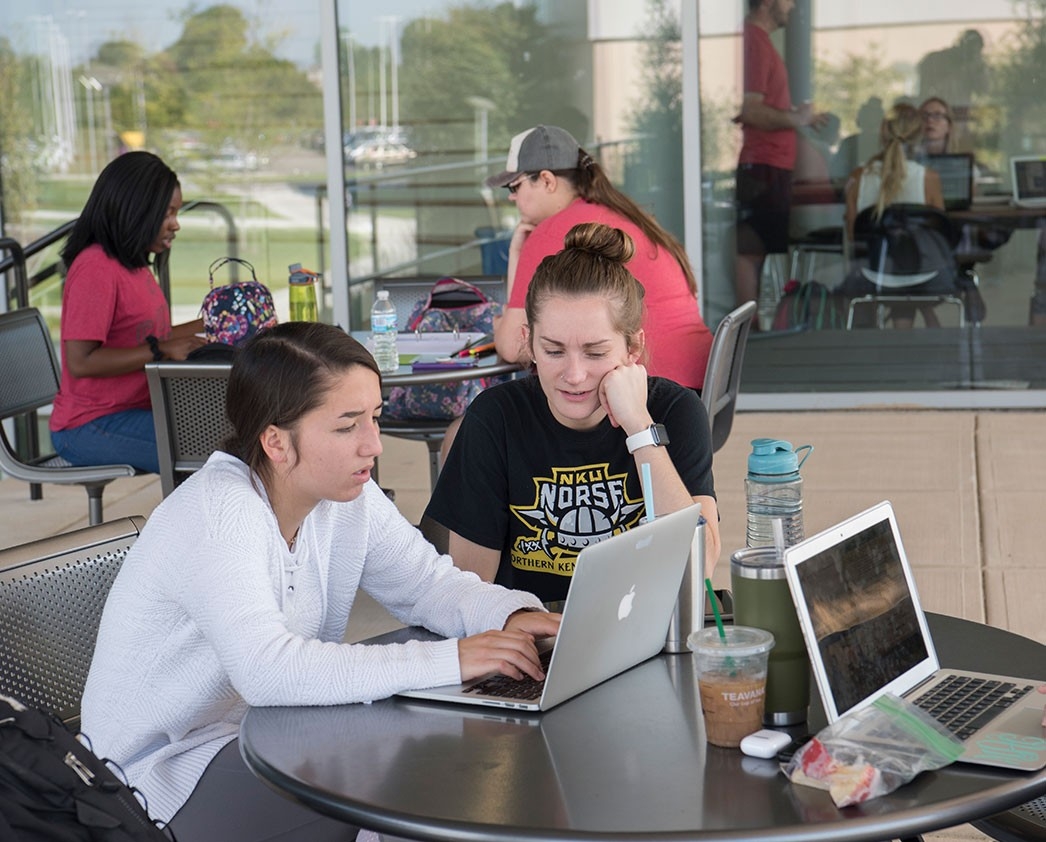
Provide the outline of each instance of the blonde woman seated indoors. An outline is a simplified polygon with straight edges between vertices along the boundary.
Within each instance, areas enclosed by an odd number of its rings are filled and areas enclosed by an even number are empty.
[[[919,111],[910,105],[900,104],[891,109],[882,122],[880,134],[883,149],[866,164],[854,170],[845,187],[845,228],[849,244],[853,242],[855,221],[859,213],[867,208],[874,208],[874,218],[879,219],[887,207],[897,203],[925,205],[944,211],[944,204],[940,178],[937,173],[914,160],[923,136],[923,120]],[[896,328],[912,328],[916,309],[920,310],[927,326],[940,326],[933,305],[896,304],[891,309],[891,318]],[[952,293],[956,291],[956,278],[954,271],[935,273],[933,278],[921,284],[891,288],[889,292]],[[856,297],[882,291],[860,271],[851,273],[842,286],[846,297]]]
[[[700,501],[708,523],[706,557],[711,567],[719,556],[719,536],[708,419],[697,393],[664,378],[650,377],[644,365],[643,288],[626,268],[635,248],[628,234],[605,225],[584,222],[569,231],[563,250],[541,261],[527,291],[525,336],[535,373],[481,392],[466,411],[425,515],[449,529],[449,547],[456,564],[498,584],[529,590],[547,602],[565,598],[576,557],[583,547],[635,526],[644,515],[669,513]],[[642,463],[650,464],[656,513],[645,512],[640,476]]]

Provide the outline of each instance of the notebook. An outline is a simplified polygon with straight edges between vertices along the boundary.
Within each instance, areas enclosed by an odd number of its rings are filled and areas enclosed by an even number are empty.
[[[539,641],[539,649],[551,653],[545,677],[534,698],[521,698],[509,691],[487,689],[488,677],[461,684],[406,691],[399,696],[528,710],[547,710],[657,654],[663,647],[699,519],[701,504],[696,504],[586,547],[578,555],[562,615],[561,625],[555,641]],[[530,684],[498,678],[499,682],[511,685]]]
[[[785,550],[785,569],[825,711],[829,723],[889,692],[914,702],[941,720],[951,707],[965,721],[948,726],[966,745],[960,761],[1012,769],[1034,770],[1046,767],[1046,728],[1042,725],[1044,697],[1034,690],[1046,680],[1046,664],[1027,665],[1042,672],[1036,678],[1016,678],[940,668],[891,504],[884,502]],[[942,699],[951,676],[961,683],[1003,682],[983,708]]]
[[[1010,161],[1013,190],[1013,204],[1022,207],[1046,207],[1046,156],[1013,156]]]
[[[949,153],[945,154],[931,154],[927,156],[926,166],[938,173],[940,178],[945,209],[949,211],[967,210],[971,205],[973,193],[974,171],[974,159],[972,153]]]

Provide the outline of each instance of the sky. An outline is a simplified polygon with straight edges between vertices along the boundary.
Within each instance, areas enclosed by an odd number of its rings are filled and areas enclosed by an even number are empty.
[[[0,33],[16,45],[33,43],[31,20],[48,15],[67,38],[74,63],[82,62],[88,49],[93,53],[106,40],[129,33],[150,52],[169,46],[180,34],[179,16],[193,4],[198,10],[212,5],[212,0],[34,0],[30,4],[11,0],[0,0]],[[1014,0],[874,0],[814,0],[814,25],[819,28],[940,20],[956,21],[1006,18],[1014,14]],[[279,55],[305,66],[313,65],[318,49],[319,13],[321,0],[225,0],[262,19],[262,29],[280,38]],[[358,44],[377,45],[389,30],[388,18],[398,18],[401,24],[416,17],[439,14],[443,8],[464,0],[338,0],[342,27],[349,28]],[[745,0],[690,0],[698,3],[702,33],[708,35],[737,32],[746,4]],[[598,37],[620,37],[632,27],[621,23],[642,8],[642,0],[601,0],[590,19]]]

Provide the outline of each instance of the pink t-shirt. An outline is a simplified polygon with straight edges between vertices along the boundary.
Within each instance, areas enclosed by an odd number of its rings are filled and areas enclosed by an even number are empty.
[[[787,68],[773,44],[768,33],[759,26],[746,22],[744,28],[743,45],[744,63],[744,92],[762,94],[765,105],[784,111],[792,110]],[[743,126],[743,143],[739,158],[740,164],[759,164],[770,165],[781,169],[792,170],[795,164],[797,144],[796,132],[791,129],[767,131]]]
[[[75,259],[67,274],[63,293],[61,322],[62,364],[60,387],[54,402],[50,423],[50,430],[63,430],[77,427],[102,416],[130,409],[151,407],[145,373],[140,371],[109,377],[73,377],[67,370],[64,342],[68,340],[96,341],[110,347],[131,347],[144,345],[149,334],[162,340],[169,337],[171,330],[169,306],[149,267],[130,271],[114,259],[107,256],[100,245],[94,244],[83,250]]]
[[[526,293],[536,268],[543,258],[563,250],[565,236],[573,226],[585,222],[603,223],[624,230],[634,241],[637,251],[627,267],[645,288],[645,317],[646,365],[651,375],[663,377],[690,388],[701,388],[713,337],[701,318],[698,306],[687,285],[684,271],[669,252],[659,249],[635,224],[606,207],[578,198],[568,207],[537,225],[525,242],[519,260],[508,307],[524,309]]]

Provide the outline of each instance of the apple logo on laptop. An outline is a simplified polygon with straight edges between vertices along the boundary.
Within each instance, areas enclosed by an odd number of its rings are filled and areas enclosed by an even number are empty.
[[[617,614],[619,620],[623,620],[629,616],[632,610],[635,593],[635,585],[633,584],[630,590],[620,601]]]

